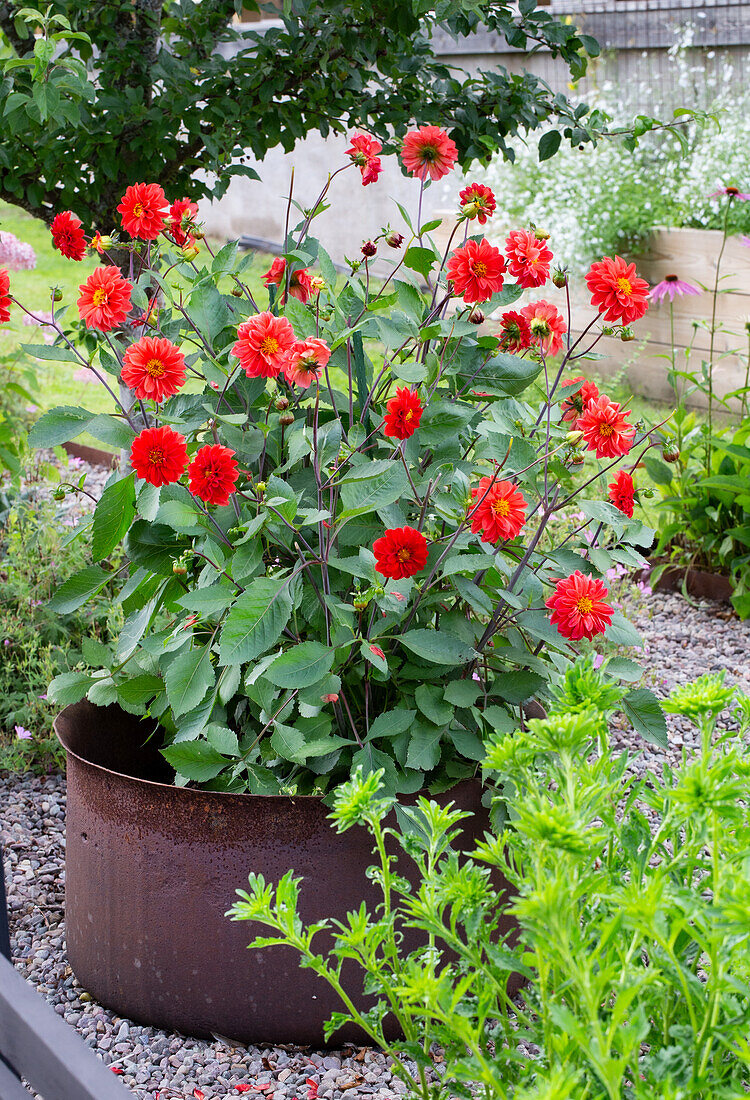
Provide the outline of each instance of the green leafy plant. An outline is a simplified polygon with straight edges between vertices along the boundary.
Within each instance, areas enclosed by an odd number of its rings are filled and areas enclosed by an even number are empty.
[[[750,1006],[747,959],[750,819],[746,802],[750,701],[734,695],[721,676],[706,676],[672,694],[666,709],[690,719],[699,730],[700,747],[694,756],[638,781],[626,756],[611,752],[607,721],[623,696],[603,670],[570,669],[548,717],[493,742],[484,764],[507,810],[506,826],[466,859],[454,846],[464,814],[423,798],[397,810],[374,776],[357,773],[335,796],[332,819],[338,831],[364,825],[373,836],[375,864],[370,873],[384,895],[372,913],[364,905],[342,922],[326,920],[305,928],[296,910],[300,880],[290,871],[277,885],[254,873],[229,915],[265,929],[250,945],[286,944],[341,995],[342,1011],[330,1020],[329,1036],[345,1021],[354,1021],[375,1044],[387,1050],[410,1095],[427,1098],[480,1095],[518,1100],[700,1100],[743,1095],[750,1079],[746,1022]],[[374,1005],[368,1008],[353,1000],[341,969],[356,961]],[[406,954],[399,930],[407,927],[424,934],[424,946]],[[404,1040],[389,1043],[382,1026],[389,1013],[402,1025]],[[417,864],[414,890],[403,876],[403,860]],[[727,708],[734,710],[732,728],[725,730],[718,717]],[[517,929],[499,934],[509,914],[517,919]],[[515,997],[509,992],[516,975],[526,980]],[[321,933],[333,947],[323,955],[318,948]]]
[[[85,431],[130,452],[130,462],[113,474],[79,535],[90,538],[93,562],[59,587],[50,608],[68,614],[113,582],[126,618],[118,642],[91,670],[62,674],[50,687],[57,702],[115,703],[159,722],[167,738],[164,753],[181,781],[255,793],[330,791],[356,767],[384,771],[390,791],[446,788],[477,772],[488,735],[517,726],[530,699],[543,700],[579,650],[604,631],[612,644],[639,645],[637,631],[608,603],[601,576],[616,563],[638,569],[654,535],[628,509],[602,499],[609,475],[626,461],[632,469],[662,436],[630,421],[604,394],[590,416],[587,452],[579,425],[580,378],[562,388],[564,369],[586,356],[599,339],[593,315],[584,341],[572,341],[561,313],[544,300],[527,315],[505,314],[503,324],[517,326],[516,354],[478,327],[478,300],[487,316],[517,300],[523,286],[505,281],[503,257],[468,228],[479,210],[463,200],[464,244],[442,252],[429,235],[438,223],[413,226],[402,209],[404,236],[384,229],[342,280],[309,227],[326,204],[333,175],[310,211],[304,211],[267,275],[269,307],[263,310],[242,278],[251,260],[230,243],[214,255],[187,207],[178,224],[166,224],[166,200],[156,184],[127,189],[122,220],[137,239],[115,243],[130,253],[131,282],[112,264],[92,273],[78,302],[89,323],[88,344],[56,313],[57,343],[30,349],[42,359],[79,363],[100,379],[112,395],[114,416],[69,406],[46,412],[30,431],[33,446],[54,446]],[[408,147],[451,159],[448,134],[413,132]],[[575,502],[582,520],[557,541],[551,520]],[[649,736],[663,738],[657,705],[630,716]],[[361,134],[343,169],[366,167],[369,138]],[[112,580],[111,557],[123,539],[129,575]],[[375,279],[369,262],[379,252],[392,270]],[[535,251],[540,240],[526,230],[518,240]]]
[[[0,682],[0,768],[7,770],[44,769],[62,764],[63,755],[50,729],[57,708],[46,692],[51,679],[95,659],[122,624],[118,606],[113,607],[108,586],[84,609],[63,614],[50,610],[49,599],[56,590],[85,565],[86,549],[79,541],[68,542],[69,529],[61,527],[54,503],[42,497],[49,479],[55,481],[60,473],[46,462],[36,467],[25,465],[23,487],[15,490],[4,514],[0,508]],[[32,736],[18,736],[19,730]]]

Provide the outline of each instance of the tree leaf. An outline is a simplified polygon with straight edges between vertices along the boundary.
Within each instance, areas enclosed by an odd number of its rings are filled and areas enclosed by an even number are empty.
[[[344,510],[339,518],[351,518],[376,511],[399,500],[409,489],[407,474],[400,463],[393,462],[391,468],[373,477],[363,477],[360,468],[357,479],[344,480],[341,487],[341,500]]]
[[[92,677],[86,673],[78,671],[61,673],[52,680],[47,690],[47,694],[52,701],[61,705],[68,705],[76,703],[85,697],[87,692],[94,682]]]
[[[255,659],[268,651],[278,640],[290,617],[292,606],[289,579],[258,578],[238,597],[222,629],[220,644],[220,664],[244,663]]]
[[[562,136],[559,131],[553,130],[546,133],[541,137],[538,144],[539,156],[539,161],[543,161],[551,158],[558,150],[561,144]]]

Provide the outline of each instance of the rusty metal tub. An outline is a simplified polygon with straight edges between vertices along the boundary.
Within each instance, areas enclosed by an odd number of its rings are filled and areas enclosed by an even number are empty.
[[[100,1003],[135,1021],[200,1037],[217,1034],[244,1042],[324,1046],[323,1024],[341,1005],[324,980],[299,965],[297,952],[283,946],[248,951],[248,941],[264,930],[247,922],[233,922],[223,916],[252,869],[274,883],[290,868],[303,877],[299,910],[305,923],[329,916],[341,918],[365,901],[376,905],[379,894],[364,872],[373,861],[370,837],[362,828],[337,835],[326,818],[328,811],[320,798],[216,793],[173,786],[173,772],[158,751],[162,739],[153,726],[113,706],[102,708],[83,702],[66,708],[56,719],[55,730],[68,755],[68,792],[66,874],[66,918],[68,958],[79,981]],[[461,846],[469,850],[489,825],[478,782],[464,782],[449,792],[451,801],[474,814],[465,824]],[[356,1030],[340,1029],[330,1041],[335,1045],[363,1038]],[[357,975],[351,970],[351,990],[357,991]]]

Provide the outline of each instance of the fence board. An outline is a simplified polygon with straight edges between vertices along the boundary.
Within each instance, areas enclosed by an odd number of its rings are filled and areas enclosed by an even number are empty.
[[[15,1069],[47,1100],[132,1100],[132,1095],[82,1041],[75,1031],[56,1014],[5,958],[0,957],[0,1051],[9,1064]],[[17,1100],[10,1091],[9,1100]]]

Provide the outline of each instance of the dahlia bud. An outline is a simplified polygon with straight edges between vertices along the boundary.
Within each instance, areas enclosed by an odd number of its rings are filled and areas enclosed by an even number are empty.
[[[286,427],[294,423],[295,418],[292,412],[286,412],[282,413],[279,419],[281,425]]]
[[[634,335],[630,327],[623,327],[620,334],[620,338],[622,342],[629,342],[635,339]]]
[[[232,295],[239,298],[243,296],[243,292],[241,288],[237,286],[234,286],[231,291]]]
[[[274,404],[276,411],[282,412],[289,408],[289,401],[287,397],[283,395],[280,395],[276,397]]]
[[[553,272],[552,279],[553,284],[558,288],[564,288],[567,286],[568,280],[566,269],[558,268]]]
[[[377,247],[373,241],[367,241],[362,245],[361,250],[362,254],[366,257],[372,257],[376,255],[377,251]]]
[[[61,501],[65,499],[65,489],[59,486],[53,490],[51,495],[55,501]]]
[[[354,598],[353,603],[354,608],[358,611],[362,611],[366,610],[369,601],[368,601],[367,597],[361,595]]]
[[[534,229],[534,234],[537,239],[541,241],[546,241],[550,239],[551,235],[550,231],[544,228],[536,227]]]
[[[324,279],[319,276],[313,276],[310,280],[310,285],[314,294],[319,294],[326,290],[326,284]]]
[[[191,235],[195,238],[200,240],[205,238],[205,234],[203,228],[194,224],[191,224],[190,229]]]
[[[473,307],[468,316],[468,319],[470,323],[477,325],[484,323],[485,319],[484,313],[476,307]]]
[[[579,451],[574,451],[568,455],[568,461],[570,465],[575,466],[582,465],[585,461],[585,456],[583,452]]]
[[[183,576],[187,574],[187,570],[185,565],[175,560],[172,567],[173,574],[179,576]]]
[[[53,291],[52,297],[54,302],[58,302],[62,300],[63,296],[63,292],[60,288],[56,287]]]
[[[479,207],[476,202],[468,202],[461,207],[461,214],[468,219],[473,219],[479,212]]]
[[[404,238],[402,234],[391,230],[385,237],[386,243],[391,247],[395,249],[399,249],[403,242]]]
[[[571,430],[566,435],[567,442],[576,447],[583,438],[584,434],[582,430]]]
[[[605,336],[613,336],[615,331],[613,327],[609,325],[604,325],[602,329],[602,334]]]
[[[200,250],[198,246],[193,244],[185,247],[180,251],[184,259],[189,261],[193,259],[198,255]]]
[[[744,329],[745,327],[745,331],[749,336],[750,334],[750,321],[746,322],[745,321]]]
[[[665,444],[662,450],[662,458],[669,463],[676,463],[680,457],[680,452],[679,448],[675,442],[672,442]]]
[[[334,703],[338,702],[339,696],[337,693],[328,693],[321,696],[321,700],[326,703]]]
[[[255,487],[256,493],[259,495],[263,495],[266,490],[266,483],[263,481],[259,481]]]

